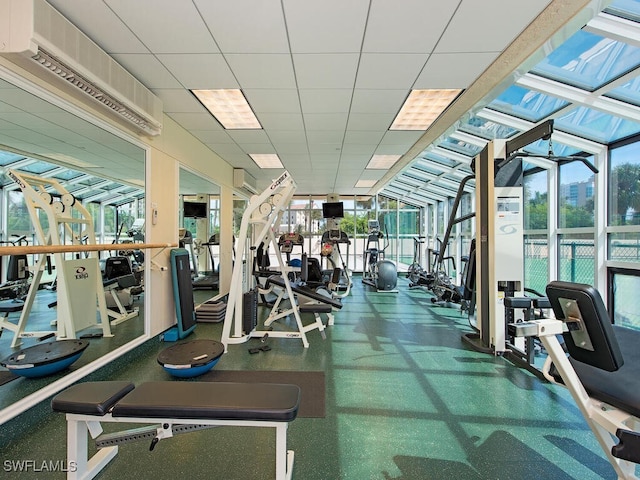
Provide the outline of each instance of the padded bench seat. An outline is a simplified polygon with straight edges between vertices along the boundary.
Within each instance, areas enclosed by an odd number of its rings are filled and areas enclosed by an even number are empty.
[[[621,409],[635,416],[640,417],[640,331],[613,325],[613,329],[625,363],[617,371],[609,372],[600,369],[570,358],[571,363],[579,378],[589,395],[613,406]]]
[[[286,450],[286,432],[288,423],[296,418],[300,400],[300,389],[297,385],[279,384],[220,382],[181,382],[177,381],[147,382],[135,387],[132,383],[124,381],[88,382],[73,385],[53,398],[51,404],[53,410],[67,414],[67,457],[78,467],[73,471],[68,471],[67,478],[92,478],[100,472],[117,453],[118,445],[101,448],[91,459],[87,458],[88,432],[94,439],[102,433],[100,422],[160,423],[157,439],[170,437],[173,425],[232,426],[268,427],[276,428],[276,480],[290,480],[293,462],[293,451]]]

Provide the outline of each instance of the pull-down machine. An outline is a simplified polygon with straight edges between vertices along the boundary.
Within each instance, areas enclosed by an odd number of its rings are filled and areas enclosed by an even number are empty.
[[[245,258],[245,262],[236,261],[234,265],[224,322],[221,341],[225,345],[243,343],[254,337],[300,338],[305,348],[309,346],[306,334],[309,330],[317,329],[322,332],[325,326],[319,320],[306,327],[302,324],[300,307],[296,303],[296,295],[305,295],[301,290],[293,286],[288,274],[300,269],[286,264],[279,249],[274,229],[280,225],[283,214],[289,204],[297,186],[287,170],[282,175],[273,181],[271,185],[260,194],[252,197],[243,215],[238,240],[238,258]],[[277,253],[278,269],[281,274],[281,286],[292,303],[291,313],[294,315],[297,331],[257,330],[257,304],[258,292],[256,288],[252,288],[253,280],[251,268],[244,268],[253,265],[254,257],[261,245],[266,249],[270,244]],[[326,304],[336,301],[310,291],[307,294],[324,309]],[[304,311],[315,313],[312,308]]]

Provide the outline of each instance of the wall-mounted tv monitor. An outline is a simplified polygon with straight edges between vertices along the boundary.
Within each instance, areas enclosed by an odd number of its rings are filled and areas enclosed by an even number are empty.
[[[183,216],[186,218],[207,218],[207,206],[206,202],[189,202],[185,201],[183,204]]]
[[[328,202],[322,204],[323,212],[323,218],[344,218],[343,202]]]

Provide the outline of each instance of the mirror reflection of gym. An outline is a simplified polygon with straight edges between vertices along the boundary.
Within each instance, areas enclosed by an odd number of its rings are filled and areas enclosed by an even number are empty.
[[[20,135],[9,136],[0,132],[0,165],[6,170],[10,169],[48,181],[57,181],[67,194],[56,193],[50,185],[45,186],[53,207],[70,210],[73,218],[87,217],[91,223],[81,228],[78,224],[65,231],[63,242],[87,243],[90,230],[96,243],[128,242],[137,243],[144,240],[145,154],[144,150],[4,80],[0,80],[0,120],[10,122],[25,132]],[[0,375],[8,382],[0,384],[0,417],[12,416],[12,405],[37,391],[62,379],[69,373],[88,365],[145,334],[144,327],[144,258],[133,246],[131,250],[108,250],[99,254],[100,277],[112,276],[111,283],[105,279],[103,292],[111,337],[89,319],[86,325],[74,326],[76,337],[85,336],[89,346],[72,365],[56,373],[35,378],[16,377],[0,366]],[[53,255],[28,254],[13,260],[8,256],[3,256],[0,268],[0,302],[13,302],[16,306],[0,313],[9,324],[18,325],[23,308],[17,300],[33,300],[24,329],[25,337],[16,339],[15,331],[3,327],[0,337],[0,361],[28,346],[54,343],[57,334],[58,270]],[[32,246],[38,244],[34,220],[27,210],[22,187],[7,175],[1,175],[3,199],[8,209],[8,218],[3,221],[2,246],[16,244]],[[112,279],[120,277],[126,265],[136,279],[135,284],[120,284]],[[116,177],[126,178],[114,171],[114,165],[127,165],[126,182],[111,180]],[[32,298],[28,299],[29,289],[37,273],[38,287],[33,289]],[[46,229],[49,221],[40,211],[38,219]],[[87,258],[87,254],[70,253],[65,258]],[[21,120],[13,113],[22,111]],[[48,138],[46,146],[38,142]],[[37,266],[40,261],[42,268],[38,271]]]
[[[178,232],[179,246],[189,252],[192,285],[196,304],[201,303],[216,295],[219,291],[220,237],[220,187],[185,168],[180,168],[180,204],[181,208],[180,225]]]

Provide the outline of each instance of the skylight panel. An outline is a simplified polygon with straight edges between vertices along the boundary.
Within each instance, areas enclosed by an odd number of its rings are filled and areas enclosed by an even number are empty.
[[[460,124],[459,130],[477,136],[486,140],[494,140],[498,138],[504,139],[509,138],[519,132],[518,130],[512,127],[495,122],[491,120],[485,119],[477,116],[473,116],[464,123]]]
[[[632,104],[636,106],[640,106],[640,77],[637,77],[632,80],[608,92],[605,96],[609,97],[628,103]]]
[[[471,157],[475,157],[481,151],[483,147],[472,144],[456,139],[452,137],[448,137],[445,141],[439,144],[440,147]]]
[[[579,107],[554,121],[555,128],[581,137],[601,143],[606,144],[622,139],[640,132],[640,123],[627,120],[593,109],[585,107]]]
[[[624,43],[581,30],[573,35],[530,71],[535,74],[589,91],[593,91],[615,79],[636,68],[640,65],[640,49]]]
[[[487,108],[509,115],[532,122],[538,122],[569,104],[567,101],[538,92],[527,89],[513,84],[487,106]]]
[[[640,2],[633,0],[618,0],[611,3],[608,7],[604,9],[604,12],[613,15],[626,19],[631,21],[640,22]]]

